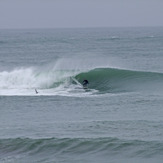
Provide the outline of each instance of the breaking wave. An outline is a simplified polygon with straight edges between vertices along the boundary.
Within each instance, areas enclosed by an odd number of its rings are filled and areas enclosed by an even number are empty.
[[[17,95],[21,94],[28,95],[30,94],[31,90],[36,89],[34,88],[41,90],[43,94],[47,95],[49,91],[52,94],[57,95],[57,93],[62,92],[64,96],[64,90],[66,94],[74,92],[76,93],[79,91],[81,94],[81,91],[86,92],[82,88],[82,81],[86,78],[89,82],[89,92],[94,93],[115,93],[122,92],[139,91],[141,90],[146,91],[163,90],[162,83],[163,77],[163,73],[137,71],[127,70],[112,68],[99,68],[91,69],[87,71],[73,70],[57,70],[53,69],[47,70],[39,70],[35,68],[23,68],[19,69],[16,69],[12,71],[6,71],[0,72],[0,85],[1,95]]]

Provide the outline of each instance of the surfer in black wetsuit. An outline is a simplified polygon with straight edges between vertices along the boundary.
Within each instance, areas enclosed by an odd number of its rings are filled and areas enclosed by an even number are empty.
[[[82,84],[84,88],[88,88],[87,87],[89,83],[88,80],[83,80]]]

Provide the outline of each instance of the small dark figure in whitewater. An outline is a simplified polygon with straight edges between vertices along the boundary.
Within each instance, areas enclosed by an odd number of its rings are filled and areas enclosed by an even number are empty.
[[[38,93],[38,92],[36,88],[35,91],[37,95]]]
[[[88,80],[84,79],[86,80],[83,80],[82,84],[84,89],[85,88],[86,89],[87,88],[89,87],[87,87],[89,83]]]

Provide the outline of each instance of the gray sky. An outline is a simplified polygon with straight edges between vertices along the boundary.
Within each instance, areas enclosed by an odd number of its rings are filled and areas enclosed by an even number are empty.
[[[163,26],[163,0],[0,0],[0,28],[47,28],[70,27],[97,27],[130,26]]]

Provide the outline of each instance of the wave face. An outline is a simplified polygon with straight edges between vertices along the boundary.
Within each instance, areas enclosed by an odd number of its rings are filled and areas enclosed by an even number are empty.
[[[1,79],[0,83],[1,95],[28,95],[33,94],[32,90],[37,89],[42,90],[42,95],[46,94],[55,95],[59,95],[62,91],[63,95],[68,94],[79,91],[81,94],[82,88],[82,81],[86,78],[89,82],[89,91],[93,93],[116,93],[120,92],[141,91],[139,90],[148,91],[162,91],[163,89],[162,85],[163,75],[162,73],[150,72],[135,71],[118,69],[112,68],[97,68],[89,70],[90,71],[62,70],[51,69],[45,70],[40,70],[32,68],[16,69],[10,72],[5,71],[0,73],[0,77]]]
[[[89,80],[90,84],[90,88],[98,90],[102,93],[109,92],[115,93],[116,92],[121,92],[141,90],[143,89],[143,91],[147,90],[149,91],[150,90],[157,89],[155,90],[162,89],[162,87],[161,83],[163,79],[163,74],[161,73],[149,72],[135,71],[118,69],[108,68],[97,68],[86,72],[84,72],[77,75],[74,77],[81,82],[82,82],[83,79],[85,79]]]
[[[19,138],[11,139],[0,139],[0,161],[5,162],[17,162],[21,161],[25,162],[31,160],[35,160],[35,162],[48,162],[52,161],[67,162],[74,162],[79,161],[81,162],[86,161],[85,158],[89,159],[91,161],[96,162],[109,160],[116,157],[122,159],[127,157],[130,158],[143,158],[154,157],[152,158],[158,157],[162,158],[163,143],[159,142],[151,141],[125,140],[114,138],[64,138],[58,139],[60,138],[39,139]],[[45,157],[39,157],[43,155]]]

